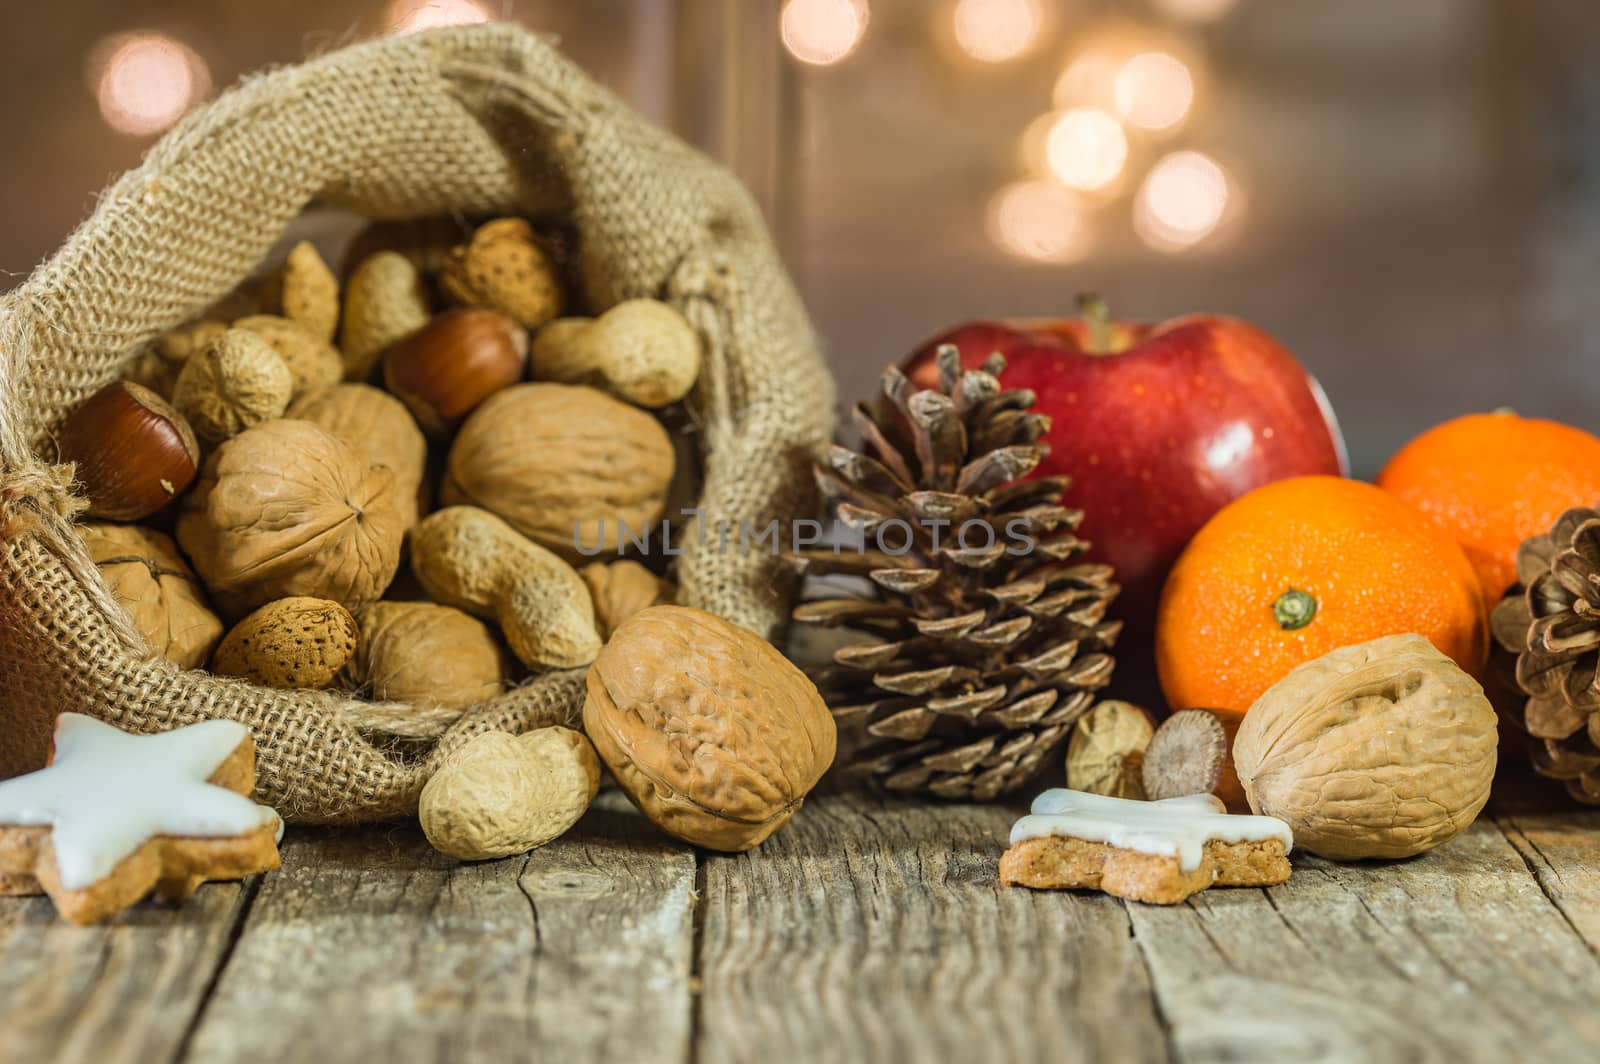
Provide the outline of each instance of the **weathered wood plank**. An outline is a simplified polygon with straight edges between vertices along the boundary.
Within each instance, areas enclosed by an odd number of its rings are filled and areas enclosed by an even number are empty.
[[[1296,855],[1293,879],[1271,890],[1214,890],[1195,895],[1185,907],[1129,907],[1178,1055],[1185,1060],[1424,1060],[1591,1059],[1600,1043],[1600,962],[1537,886],[1520,856],[1493,823],[1481,821],[1451,844],[1411,861],[1353,865]]]
[[[1104,896],[1038,893],[999,886],[996,863],[1015,812],[993,807],[887,804],[852,795],[813,798],[789,826],[749,855],[705,857],[698,1058],[709,1062],[768,1060],[1146,1061],[1167,1059],[1167,1048],[1124,907]]]
[[[1592,950],[1600,950],[1600,811],[1567,803],[1564,794],[1560,800],[1565,807],[1555,812],[1516,813],[1496,816],[1496,821],[1527,864],[1540,887]]]
[[[60,921],[48,899],[40,898],[0,898],[0,1061],[121,1062],[136,1064],[175,1057],[247,903],[249,888],[239,883],[206,884],[182,907],[141,903],[103,925],[79,929]]]
[[[679,1061],[687,1058],[690,1029],[694,853],[654,831],[613,793],[605,795],[574,832],[526,857],[461,865],[433,851],[414,827],[352,831],[293,831],[285,842],[283,871],[267,877],[190,1046],[196,1061],[377,1061],[444,1060]]]

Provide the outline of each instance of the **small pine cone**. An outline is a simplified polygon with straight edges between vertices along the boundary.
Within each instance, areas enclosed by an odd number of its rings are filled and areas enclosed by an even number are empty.
[[[1493,611],[1492,628],[1497,644],[1515,656],[1515,684],[1528,698],[1511,721],[1531,737],[1534,769],[1542,775],[1563,781],[1574,799],[1600,805],[1600,612],[1600,509],[1567,510],[1548,533],[1528,539],[1521,547],[1517,561],[1518,581]]]

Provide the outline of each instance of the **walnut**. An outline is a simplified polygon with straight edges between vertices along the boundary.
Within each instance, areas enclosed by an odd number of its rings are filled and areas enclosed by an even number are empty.
[[[787,822],[834,759],[837,731],[826,705],[807,676],[759,637],[703,611],[679,606],[655,606],[634,615],[615,631],[589,671],[583,716],[585,729],[600,755],[633,802],[662,829],[693,844],[716,850],[739,851],[754,847]]]
[[[140,355],[124,373],[125,378],[148,387],[162,397],[170,400],[177,378],[190,358],[204,349],[229,328],[224,322],[202,319],[181,326],[165,334]]]
[[[1251,809],[1289,822],[1297,846],[1332,859],[1397,858],[1424,852],[1453,838],[1473,821],[1489,796],[1496,761],[1497,717],[1477,682],[1419,635],[1396,635],[1333,651],[1298,667],[1263,694],[1247,713],[1234,740],[1235,764]]]
[[[589,589],[594,606],[596,624],[602,639],[609,638],[612,632],[631,616],[650,606],[672,602],[676,596],[676,590],[671,583],[657,576],[638,562],[625,559],[608,563],[594,562],[578,570]]]
[[[290,406],[285,416],[309,421],[364,455],[371,464],[387,467],[393,473],[405,513],[407,529],[416,523],[424,491],[428,448],[424,436],[404,404],[394,396],[366,384],[346,383],[301,397]]]
[[[356,680],[368,689],[373,700],[404,702],[422,708],[466,709],[502,694],[509,659],[487,625],[457,609],[423,602],[378,602],[361,614],[362,641],[351,670]]]
[[[343,376],[343,360],[338,350],[329,342],[314,334],[299,322],[272,314],[258,314],[239,319],[231,327],[249,332],[266,342],[284,362],[291,374],[292,395],[297,397],[328,388],[340,382]]]
[[[187,360],[174,385],[172,403],[185,416],[202,441],[213,445],[253,426],[282,416],[290,400],[295,382],[288,366],[266,341],[248,330],[230,329],[214,339],[206,349]]]
[[[332,600],[355,612],[381,597],[398,568],[404,525],[401,498],[389,469],[372,463],[315,425],[299,420],[278,420],[249,429],[216,448],[184,504],[177,525],[177,537],[225,614],[236,617],[275,599],[301,595]]]
[[[441,500],[448,505],[466,503],[491,511],[536,542],[571,557],[577,547],[589,554],[620,547],[624,532],[642,538],[650,524],[662,516],[674,469],[674,450],[665,429],[649,414],[588,387],[532,382],[504,389],[486,400],[464,423],[451,450]]]
[[[186,669],[203,666],[223,633],[222,621],[209,609],[199,581],[167,534],[137,526],[90,522],[78,526],[78,532],[117,600],[126,608],[135,625],[159,654]]]

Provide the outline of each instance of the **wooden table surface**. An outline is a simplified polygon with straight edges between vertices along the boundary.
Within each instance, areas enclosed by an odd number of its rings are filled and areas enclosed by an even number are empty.
[[[45,899],[0,899],[0,1061],[606,1061],[1050,1061],[1583,1060],[1600,1058],[1600,812],[1501,802],[1457,841],[1413,861],[1347,866],[1296,854],[1293,879],[1275,889],[1214,889],[1168,909],[1084,893],[1038,893],[999,886],[995,866],[1014,808],[893,803],[848,794],[813,799],[789,827],[750,855],[702,855],[665,838],[609,792],[571,835],[528,856],[464,865],[433,852],[413,826],[288,832],[281,871],[240,884],[208,884],[182,908],[145,903],[101,928],[63,926]]]

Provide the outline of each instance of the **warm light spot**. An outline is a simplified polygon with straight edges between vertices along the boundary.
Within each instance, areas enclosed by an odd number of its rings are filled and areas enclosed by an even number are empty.
[[[170,127],[207,93],[210,86],[209,74],[203,61],[190,47],[167,35],[153,31],[118,35],[101,41],[91,52],[90,69],[100,110],[105,121],[118,132],[135,135],[150,135]]]
[[[864,35],[869,19],[869,11],[866,0],[786,0],[780,19],[780,34],[785,47],[797,59],[813,65],[829,65],[844,59],[855,50]]]
[[[1177,20],[1194,23],[1214,21],[1224,16],[1235,7],[1237,0],[1154,0],[1156,7],[1163,13]]]
[[[479,24],[491,21],[491,13],[477,0],[393,0],[386,12],[385,22],[392,34],[405,35],[429,29],[451,26]]]
[[[1024,258],[1052,262],[1067,262],[1079,258],[1087,251],[1088,239],[1080,205],[1070,192],[1049,181],[1025,181],[1009,185],[999,190],[990,202],[987,228],[993,242],[1008,253]]]
[[[1165,156],[1151,169],[1139,191],[1134,210],[1135,229],[1143,241],[1156,250],[1171,251],[1181,250],[1202,241],[1219,227],[1230,205],[1231,185],[1227,174],[1216,161],[1198,152],[1182,151]]]
[[[1055,83],[1053,97],[1056,106],[1061,108],[1089,104],[1105,107],[1114,105],[1114,83],[1123,64],[1116,55],[1104,50],[1088,50],[1078,55],[1067,64]]]
[[[1113,91],[1116,106],[1120,114],[1133,125],[1150,130],[1161,130],[1175,126],[1187,116],[1194,99],[1194,83],[1188,67],[1181,61],[1169,53],[1154,51],[1136,55],[1123,65],[1115,76]]]
[[[954,35],[958,44],[967,54],[982,62],[996,63],[1014,59],[1028,52],[1036,43],[1043,25],[1043,12],[1038,0],[959,0],[952,13]]]
[[[1085,107],[1065,111],[1053,121],[1046,138],[1046,160],[1050,172],[1067,187],[1083,191],[1093,191],[1111,185],[1120,175],[1127,158],[1128,146],[1122,128],[1115,118],[1101,110]]]

